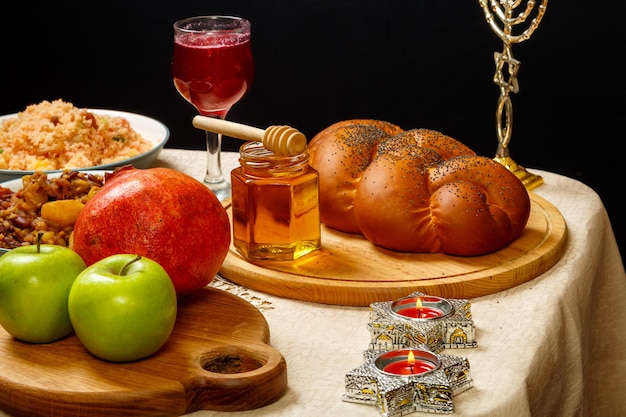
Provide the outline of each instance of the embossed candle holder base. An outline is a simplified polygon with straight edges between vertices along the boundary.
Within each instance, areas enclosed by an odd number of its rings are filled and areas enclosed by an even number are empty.
[[[427,350],[413,349],[415,357],[422,361],[422,372],[405,374],[401,371],[397,374],[388,371],[390,362],[388,355],[397,353],[403,360],[410,348],[397,351],[381,350],[368,350],[364,352],[364,364],[346,374],[346,391],[341,400],[350,402],[375,405],[383,417],[392,417],[405,415],[414,412],[424,412],[444,414],[454,413],[453,397],[473,386],[469,370],[469,363],[467,359],[443,354],[436,354]]]
[[[527,190],[531,190],[543,184],[543,179],[541,176],[532,173],[528,171],[523,167],[519,165],[509,156],[495,156],[493,159],[500,163],[504,166],[516,176],[523,184]]]
[[[381,350],[422,347],[437,353],[446,348],[471,348],[476,346],[475,335],[475,328],[471,313],[471,305],[467,299],[446,299],[415,292],[406,297],[395,301],[371,303],[370,308],[370,322],[368,326],[371,338],[370,349]],[[419,310],[416,305],[419,301],[422,305],[419,309],[428,310],[429,317],[412,317],[406,310]],[[440,311],[440,315],[432,316],[432,310]]]

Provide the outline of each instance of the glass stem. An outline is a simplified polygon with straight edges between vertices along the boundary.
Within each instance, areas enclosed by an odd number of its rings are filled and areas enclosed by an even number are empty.
[[[230,198],[232,191],[230,182],[227,181],[222,172],[221,157],[222,134],[206,131],[207,160],[206,175],[205,174],[204,182],[209,189],[215,194],[219,201],[224,202]],[[206,115],[210,117],[225,119],[226,113],[218,115]]]
[[[222,171],[221,164],[221,149],[222,135],[214,132],[205,131],[206,135],[207,157],[207,169],[204,181],[209,184],[216,184],[225,181]]]

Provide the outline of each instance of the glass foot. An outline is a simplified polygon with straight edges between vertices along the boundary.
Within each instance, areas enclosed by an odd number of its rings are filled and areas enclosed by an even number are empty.
[[[232,189],[230,183],[225,180],[218,182],[210,182],[205,179],[204,183],[216,196],[220,202],[223,202],[230,199],[232,195]]]

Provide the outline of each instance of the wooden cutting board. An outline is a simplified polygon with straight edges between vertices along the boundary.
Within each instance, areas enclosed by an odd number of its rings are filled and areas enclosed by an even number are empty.
[[[280,353],[269,345],[269,327],[262,314],[245,300],[215,288],[207,287],[197,293],[180,300],[176,324],[172,334],[163,348],[150,358],[130,363],[109,363],[90,356],[74,335],[49,344],[28,344],[15,340],[0,327],[0,409],[14,416],[50,416],[59,417],[90,416],[176,416],[202,409],[228,411],[255,409],[276,401],[287,388],[286,362]]]
[[[398,299],[416,291],[447,298],[471,298],[494,293],[511,288],[534,278],[546,271],[562,256],[567,238],[567,227],[564,219],[556,207],[544,199],[531,192],[531,212],[526,228],[518,238],[506,247],[496,252],[481,256],[467,257],[425,253],[404,253],[388,250],[375,246],[361,236],[344,233],[322,226],[322,250],[295,261],[284,262],[268,261],[251,263],[242,257],[232,245],[229,253],[220,271],[221,275],[236,283],[256,290],[283,297],[319,303],[355,306],[367,306],[371,303]]]

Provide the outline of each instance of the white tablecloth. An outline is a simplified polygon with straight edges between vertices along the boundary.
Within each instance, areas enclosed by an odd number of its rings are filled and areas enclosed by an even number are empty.
[[[532,191],[558,207],[568,226],[568,245],[561,260],[545,273],[526,283],[509,290],[471,300],[478,347],[471,349],[447,349],[443,353],[469,358],[474,384],[473,388],[456,396],[454,416],[500,416],[504,417],[545,416],[592,416],[596,417],[626,416],[626,276],[607,213],[597,193],[580,182],[548,172],[530,170],[543,176],[545,184]],[[369,319],[369,308],[317,304],[282,298],[249,290],[243,295],[266,303],[260,306],[271,330],[271,344],[284,355],[288,369],[288,390],[277,402],[259,409],[230,413],[204,410],[189,414],[198,417],[223,416],[286,416],[309,417],[328,416],[375,417],[379,415],[376,407],[342,401],[345,374],[362,363],[362,355],[370,340],[366,325]],[[206,164],[205,152],[164,149],[155,165],[175,168],[202,180]],[[224,153],[223,167],[227,175],[237,164],[237,153]],[[430,414],[412,413],[417,416]]]
[[[442,353],[469,358],[474,387],[454,397],[455,417],[485,416],[496,417],[625,417],[626,411],[626,275],[607,213],[597,193],[578,181],[548,172],[531,170],[543,176],[544,184],[533,191],[553,204],[564,216],[568,229],[568,239],[563,256],[551,269],[526,283],[505,291],[471,300],[478,347],[466,349],[446,349]],[[288,374],[288,388],[282,397],[272,404],[253,410],[238,412],[197,411],[188,415],[196,417],[244,417],[248,416],[297,417],[339,416],[376,417],[380,415],[375,406],[343,402],[345,374],[362,364],[363,354],[370,341],[368,327],[369,308],[318,304],[283,298],[243,288],[217,279],[211,285],[233,292],[257,306],[267,320],[271,334],[270,344],[285,357]],[[206,152],[164,148],[154,165],[178,169],[202,181],[206,166]],[[223,169],[228,174],[238,163],[236,153],[223,153]],[[430,414],[415,412],[412,416],[426,416]]]

